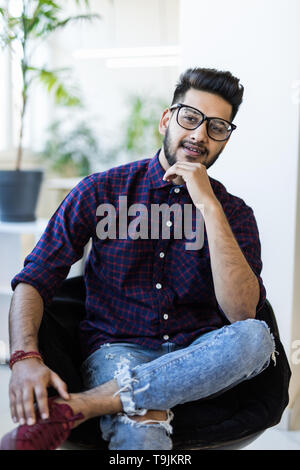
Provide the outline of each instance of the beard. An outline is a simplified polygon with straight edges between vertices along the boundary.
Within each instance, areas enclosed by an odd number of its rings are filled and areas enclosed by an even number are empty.
[[[176,155],[176,151],[172,151],[172,139],[170,133],[170,128],[168,128],[164,137],[163,144],[163,146],[164,154],[169,165],[172,166],[178,161]],[[207,149],[206,150],[205,148],[206,152],[201,158],[204,160],[199,163],[203,164],[206,168],[206,169],[210,168],[215,162],[223,151],[222,147],[221,150],[214,155],[213,155],[209,157],[209,155]],[[187,160],[193,162],[195,161],[195,159],[191,157],[190,159],[187,155]],[[182,146],[183,142],[183,141],[179,143],[178,148]]]

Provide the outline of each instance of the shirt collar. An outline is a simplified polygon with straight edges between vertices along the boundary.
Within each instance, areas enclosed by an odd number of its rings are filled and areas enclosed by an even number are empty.
[[[163,180],[163,177],[166,171],[163,168],[159,160],[160,149],[159,149],[155,156],[151,159],[148,168],[147,172],[151,187],[156,188],[169,187],[173,186],[172,182],[168,182]]]

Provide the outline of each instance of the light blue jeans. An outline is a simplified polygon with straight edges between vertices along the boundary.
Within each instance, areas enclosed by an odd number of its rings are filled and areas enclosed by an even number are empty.
[[[228,389],[259,374],[268,366],[272,357],[275,365],[275,342],[266,323],[255,319],[242,320],[202,335],[186,347],[179,347],[175,344],[166,342],[156,351],[131,343],[111,343],[105,344],[87,358],[82,365],[82,371],[85,387],[91,389],[112,379],[116,379],[124,412],[114,415],[105,415],[99,418],[103,439],[109,442],[109,450],[172,450],[172,427],[170,423],[174,415],[171,410],[175,405],[198,400]],[[167,410],[167,421],[135,421],[129,416],[138,415],[145,415],[148,410]]]

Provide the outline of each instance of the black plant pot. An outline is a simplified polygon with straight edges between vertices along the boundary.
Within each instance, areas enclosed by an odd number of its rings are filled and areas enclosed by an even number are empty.
[[[0,170],[0,221],[7,222],[26,222],[35,221],[36,219],[35,213],[43,177],[43,170]]]

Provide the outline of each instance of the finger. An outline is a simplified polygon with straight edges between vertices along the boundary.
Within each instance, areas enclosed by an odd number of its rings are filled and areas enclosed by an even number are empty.
[[[180,167],[188,169],[201,168],[201,167],[206,168],[205,166],[198,162],[181,161],[177,161],[176,163],[167,169],[165,174],[172,171],[176,171],[176,168]]]
[[[198,168],[198,165],[196,165],[192,163],[189,165],[185,165],[185,163],[190,163],[188,162],[175,162],[177,163],[167,169],[164,175],[165,176],[169,174],[172,174],[177,172],[178,168],[183,168],[188,170]]]
[[[202,163],[196,162],[183,161],[180,161],[176,162],[176,165],[184,165],[194,167],[200,167],[205,165],[200,164]]]
[[[39,412],[42,418],[43,419],[47,419],[49,416],[48,397],[47,388],[43,385],[37,385],[35,388],[35,395]]]
[[[170,167],[172,168],[169,168],[166,172],[163,177],[163,180],[170,179],[168,178],[172,179],[177,176],[178,172],[177,174],[178,168],[176,167],[177,168]]]
[[[184,168],[178,167],[177,168],[170,170],[172,169],[168,169],[163,178],[163,180],[167,180],[175,178],[177,176],[182,176],[183,178],[187,175],[187,171],[191,171]]]
[[[180,169],[178,168],[188,171],[195,171],[195,167],[193,166],[185,166],[185,165],[180,163],[179,165],[178,163],[177,169]]]
[[[11,417],[14,423],[17,423],[18,421],[17,417],[16,404],[16,399],[15,394],[11,392],[10,395],[10,409]]]
[[[55,387],[59,394],[63,399],[69,400],[70,397],[67,390],[67,386],[65,382],[61,379],[60,378],[57,374],[53,373],[51,375],[51,384]]]
[[[34,399],[33,387],[26,387],[23,392],[23,404],[25,415],[26,422],[29,426],[30,425],[34,424],[35,420]]]
[[[23,405],[23,399],[22,394],[23,393],[20,392],[16,393],[16,406],[15,404],[16,410],[16,416],[17,420],[21,425],[25,424],[25,415]]]
[[[169,181],[175,178],[176,178],[177,174],[171,174],[173,175],[168,175],[163,177],[163,180],[165,180]]]

